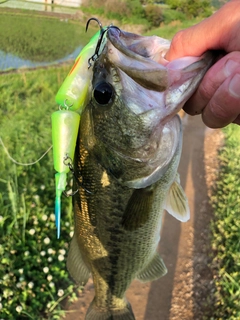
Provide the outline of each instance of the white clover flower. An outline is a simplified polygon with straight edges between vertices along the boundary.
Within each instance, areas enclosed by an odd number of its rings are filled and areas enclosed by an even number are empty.
[[[29,251],[25,251],[24,255],[27,256],[29,256]]]
[[[43,270],[44,273],[48,273],[49,272],[49,268],[48,267],[44,267]]]
[[[42,217],[42,220],[45,221],[49,218],[48,217],[45,213]]]
[[[46,260],[48,260],[48,262],[52,262],[53,261],[52,257],[50,257]]]
[[[53,282],[50,282],[49,285],[52,289],[55,285]]]
[[[35,233],[35,229],[30,229],[29,232],[30,235],[34,235]]]
[[[53,254],[54,252],[55,251],[51,248],[50,248],[47,250],[48,254]]]
[[[3,277],[4,282],[5,281],[8,280],[9,276],[9,274],[5,274]]]
[[[16,285],[17,288],[21,288],[22,286],[22,285],[19,281]]]
[[[49,244],[50,243],[50,239],[51,238],[47,237],[42,241],[46,244]]]
[[[46,254],[46,252],[45,251],[41,251],[40,254],[41,256],[45,256]]]
[[[24,272],[23,268],[22,268],[17,271],[21,274],[23,274],[23,270]]]
[[[53,279],[52,275],[48,275],[47,278],[47,279],[49,282]]]
[[[63,261],[64,260],[64,256],[60,254],[58,257],[59,262],[60,261]]]
[[[24,281],[24,276],[21,276],[19,279],[20,282]]]
[[[34,286],[34,283],[33,282],[29,282],[28,285],[28,286],[31,290]]]
[[[74,231],[71,231],[69,234],[72,239],[74,232]]]
[[[39,194],[38,196],[37,194],[32,197],[37,201],[39,201],[39,197],[40,199]]]
[[[40,187],[41,190],[44,190],[45,189],[45,185],[42,184]]]
[[[65,222],[65,226],[68,227],[69,227],[70,223],[69,225],[69,222]]]
[[[53,221],[55,221],[55,216],[52,212],[52,214],[50,214],[50,219]]]
[[[64,292],[64,290],[60,289],[59,289],[57,293],[58,296],[61,297],[63,296]]]
[[[18,305],[16,308],[16,310],[19,314],[22,310],[22,306]]]
[[[51,303],[48,303],[47,306],[48,310],[51,306]]]
[[[59,251],[61,255],[65,255],[66,254],[66,250],[64,249],[60,249]]]

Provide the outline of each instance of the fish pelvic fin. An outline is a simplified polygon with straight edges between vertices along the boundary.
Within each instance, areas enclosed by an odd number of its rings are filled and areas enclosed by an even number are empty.
[[[97,307],[95,303],[95,300],[93,300],[88,310],[86,315],[85,320],[135,320],[135,317],[132,311],[131,305],[127,302],[126,307],[122,309],[109,309],[104,311]]]
[[[169,190],[166,198],[164,207],[168,213],[175,217],[177,219],[182,222],[187,222],[190,218],[190,212],[187,198],[185,193],[183,189],[180,184],[180,181],[178,173],[175,180],[172,184]]]
[[[90,276],[90,272],[88,268],[82,258],[82,255],[78,246],[77,239],[75,235],[75,233],[70,244],[70,248],[68,253],[67,262],[67,268],[71,276],[76,283],[81,285],[84,286],[87,282]]]
[[[146,267],[137,275],[137,279],[141,281],[142,282],[147,282],[156,280],[161,277],[165,275],[167,273],[167,269],[163,261],[163,260],[158,253],[155,253],[154,257],[150,261]]]

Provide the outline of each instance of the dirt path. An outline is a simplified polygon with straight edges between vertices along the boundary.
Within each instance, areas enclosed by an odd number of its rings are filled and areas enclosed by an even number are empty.
[[[183,151],[179,171],[181,178],[181,183],[188,197],[191,213],[191,220],[186,223],[181,223],[169,215],[165,214],[162,230],[159,251],[168,269],[168,274],[164,277],[155,282],[144,284],[137,281],[133,282],[127,293],[127,297],[133,308],[137,320],[202,320],[211,318],[211,307],[213,299],[212,273],[208,265],[211,261],[209,239],[209,225],[212,214],[208,201],[208,194],[216,169],[216,151],[222,140],[220,131],[207,129],[203,124],[200,117],[192,117],[184,116],[184,125]],[[85,288],[84,292],[76,303],[71,306],[65,320],[83,320],[87,309],[94,296],[93,281],[89,281]]]

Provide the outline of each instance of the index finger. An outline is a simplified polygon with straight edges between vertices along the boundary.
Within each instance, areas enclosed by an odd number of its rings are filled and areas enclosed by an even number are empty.
[[[185,56],[201,56],[205,51],[210,50],[221,49],[227,52],[236,50],[240,50],[240,4],[240,0],[233,0],[226,4],[210,17],[195,25],[187,29],[181,31],[176,34],[173,39],[169,50],[166,55],[166,59],[170,61]]]

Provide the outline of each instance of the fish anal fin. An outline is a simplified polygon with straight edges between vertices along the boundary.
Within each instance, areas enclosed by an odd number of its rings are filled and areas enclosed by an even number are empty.
[[[86,315],[85,320],[129,320],[135,320],[135,317],[132,311],[131,304],[127,303],[126,307],[122,309],[112,309],[104,310],[104,311],[97,307],[94,300],[93,301],[88,310]]]
[[[122,219],[122,224],[125,230],[132,231],[136,230],[141,227],[145,225],[145,224],[148,220],[150,216],[152,201],[154,193],[154,191],[149,187],[150,188],[140,189],[135,189],[130,199],[129,200]]]
[[[137,275],[137,279],[141,281],[142,282],[147,282],[155,280],[163,276],[167,273],[167,269],[163,261],[163,260],[158,253],[155,253],[154,257],[150,261],[146,267]]]
[[[84,286],[87,282],[90,276],[90,272],[88,268],[82,258],[81,252],[80,252],[75,234],[74,235],[70,244],[70,248],[68,253],[67,262],[67,268],[70,274],[70,275],[76,283],[81,285]]]
[[[183,222],[185,222],[189,220],[190,216],[190,212],[187,198],[183,189],[179,183],[178,179],[176,179],[172,184],[169,190],[166,198],[164,207],[168,213],[175,217],[177,219]]]

